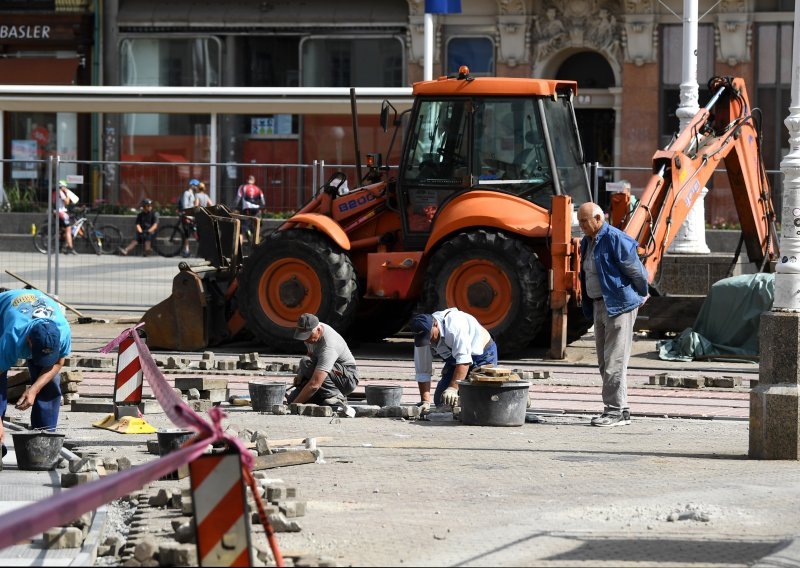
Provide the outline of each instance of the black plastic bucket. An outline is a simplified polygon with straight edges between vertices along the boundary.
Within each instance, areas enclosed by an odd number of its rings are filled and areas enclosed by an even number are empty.
[[[365,385],[365,391],[367,404],[383,407],[386,406],[397,406],[401,405],[403,390],[401,385]]]
[[[20,432],[12,433],[13,442],[19,470],[53,470],[58,462],[65,435],[52,432],[45,432],[33,431],[31,432]]]
[[[483,426],[519,426],[525,423],[528,394],[530,383],[525,381],[487,382],[472,383],[459,380],[459,398],[461,409],[460,419],[463,424]]]
[[[273,406],[284,404],[287,387],[286,382],[254,381],[248,383],[248,387],[249,391],[252,410],[260,412],[267,412],[271,411]]]
[[[157,436],[159,447],[159,455],[162,456],[177,450],[188,440],[195,435],[194,431],[179,429],[163,429],[157,431]]]

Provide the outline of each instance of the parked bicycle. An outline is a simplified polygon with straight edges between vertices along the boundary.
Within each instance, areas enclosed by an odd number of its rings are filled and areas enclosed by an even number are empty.
[[[111,254],[117,250],[122,243],[122,236],[120,230],[112,225],[105,225],[97,227],[96,223],[100,213],[98,210],[93,219],[89,219],[86,215],[87,208],[83,207],[75,210],[72,222],[68,227],[61,229],[55,215],[53,220],[52,235],[48,226],[49,221],[46,217],[41,224],[35,227],[33,237],[34,246],[39,252],[47,254],[48,250],[48,235],[51,235],[50,250],[55,251],[63,239],[62,230],[72,230],[73,246],[77,249],[80,243],[85,243],[85,246],[81,247],[96,254]]]
[[[180,254],[183,246],[184,235],[189,234],[189,242],[190,256],[196,257],[198,250],[198,236],[194,217],[180,212],[177,222],[170,224],[164,224],[160,221],[153,244],[153,248],[160,256],[167,257],[173,257]]]

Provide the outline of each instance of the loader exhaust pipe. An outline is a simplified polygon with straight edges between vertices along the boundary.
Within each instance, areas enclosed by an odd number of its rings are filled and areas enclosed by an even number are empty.
[[[351,111],[353,130],[355,150],[355,159],[357,171],[357,182],[356,187],[360,186],[362,182],[362,168],[358,133],[356,97],[355,88],[350,87]]]

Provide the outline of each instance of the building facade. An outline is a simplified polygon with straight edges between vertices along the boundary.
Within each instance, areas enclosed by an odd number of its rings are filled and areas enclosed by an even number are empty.
[[[99,84],[112,85],[313,87],[404,87],[422,79],[424,0],[293,0],[239,0],[235,3],[204,0],[101,0],[94,9],[101,31]],[[587,160],[611,168],[649,168],[653,152],[667,143],[677,129],[682,47],[682,2],[647,0],[461,0],[462,13],[435,17],[434,76],[454,73],[466,63],[474,75],[527,76],[577,80],[579,87],[576,108]],[[706,81],[714,75],[736,75],[746,79],[752,103],[760,110],[766,167],[776,170],[789,145],[784,123],[790,101],[793,3],[785,0],[701,0],[699,9],[698,72],[701,106],[707,96]],[[220,162],[305,163],[318,158],[334,164],[354,163],[350,117],[311,115],[227,115],[218,117]],[[104,117],[101,127],[85,135],[98,141],[98,157],[123,160],[209,162],[209,117],[205,115],[133,115]],[[729,191],[711,191],[706,202],[707,221],[736,220]],[[361,117],[359,128],[361,147],[367,151],[384,151],[388,144],[374,117]],[[224,202],[241,182],[241,170],[221,170],[218,176]],[[608,177],[630,181],[634,189],[645,184],[647,172],[611,170]],[[20,25],[33,25],[42,14],[20,13]],[[91,141],[82,142],[78,133],[77,153],[91,151]],[[772,175],[777,204],[780,200],[780,177]],[[92,75],[75,73],[74,84],[84,84]],[[727,186],[724,174],[713,181],[712,188]],[[5,3],[36,5],[36,0]],[[30,134],[15,130],[14,138]],[[19,118],[6,117],[7,125]]]

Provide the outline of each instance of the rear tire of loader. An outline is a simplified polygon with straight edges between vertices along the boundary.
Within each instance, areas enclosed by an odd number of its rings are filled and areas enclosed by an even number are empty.
[[[346,253],[334,245],[322,235],[311,231],[295,229],[273,233],[246,259],[240,276],[237,296],[240,312],[246,321],[246,326],[258,340],[278,350],[291,353],[304,352],[304,344],[293,337],[296,321],[302,313],[313,313],[344,336],[351,324],[355,315],[359,296],[355,268]]]
[[[546,272],[533,249],[512,236],[496,231],[478,230],[459,234],[440,246],[431,258],[425,280],[420,312],[429,313],[453,306],[474,316],[495,336],[500,354],[505,357],[517,354],[524,349],[539,332],[547,320],[549,307],[549,295]]]

